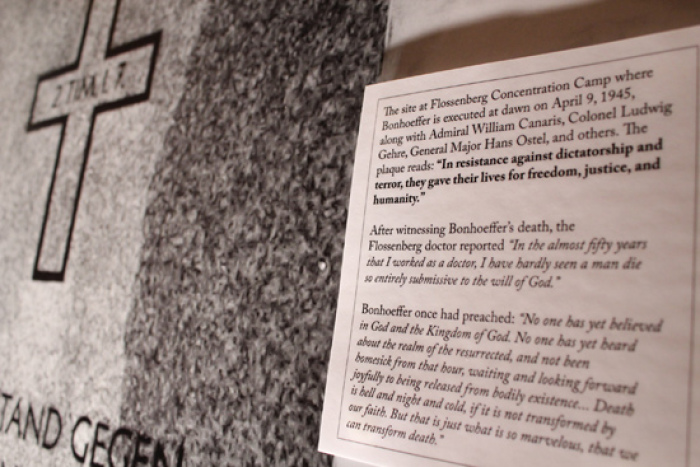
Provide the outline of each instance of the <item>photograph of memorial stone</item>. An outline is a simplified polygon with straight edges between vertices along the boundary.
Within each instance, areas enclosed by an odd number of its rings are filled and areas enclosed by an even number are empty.
[[[0,249],[0,463],[3,467],[92,465],[127,466],[331,465],[331,457],[317,452],[319,422],[334,320],[354,150],[364,87],[377,81],[381,68],[387,20],[387,1],[337,1],[101,0],[20,2],[0,1]]]

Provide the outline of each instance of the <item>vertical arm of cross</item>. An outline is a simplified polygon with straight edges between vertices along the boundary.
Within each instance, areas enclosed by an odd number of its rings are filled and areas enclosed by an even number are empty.
[[[48,73],[38,80],[28,128],[30,131],[58,124],[61,128],[61,134],[47,200],[33,275],[35,280],[63,280],[69,253],[86,166],[91,148],[94,123],[99,113],[149,99],[150,87],[160,36],[156,34],[102,53],[98,56],[84,56],[84,51],[96,49],[93,43],[81,44],[81,53],[76,66]],[[104,42],[104,29],[93,33],[89,28],[83,41]]]
[[[70,244],[81,185],[85,167],[85,157],[88,144],[87,138],[91,135],[91,115],[77,114],[68,118],[62,129],[62,134],[48,196],[36,260],[34,277],[38,278],[51,279],[62,279],[68,255],[68,249]]]

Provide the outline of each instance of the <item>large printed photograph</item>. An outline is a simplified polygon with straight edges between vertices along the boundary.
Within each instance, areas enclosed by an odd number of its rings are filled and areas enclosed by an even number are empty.
[[[335,312],[354,149],[364,87],[376,81],[381,67],[387,12],[385,1],[305,2],[84,0],[80,2],[0,2],[0,163],[0,260],[2,267],[0,286],[0,466],[135,465],[173,466],[222,465],[330,465],[330,457],[317,452],[319,423]]]

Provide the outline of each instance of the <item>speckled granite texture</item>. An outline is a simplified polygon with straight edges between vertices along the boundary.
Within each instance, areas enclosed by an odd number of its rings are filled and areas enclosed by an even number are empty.
[[[330,458],[316,451],[327,365],[334,319],[354,149],[364,86],[375,81],[380,69],[386,21],[386,2],[329,0],[292,1],[212,1],[190,63],[186,90],[166,139],[165,157],[158,163],[151,186],[144,228],[145,241],[136,287],[136,301],[128,320],[126,338],[127,363],[122,414],[124,423],[168,439],[185,438],[187,465],[330,465]]]

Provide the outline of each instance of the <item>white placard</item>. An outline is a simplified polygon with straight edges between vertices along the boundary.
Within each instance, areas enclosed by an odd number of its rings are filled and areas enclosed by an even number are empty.
[[[696,267],[698,57],[699,27],[685,30],[555,54],[469,68],[370,86],[366,92],[357,151],[336,325],[320,440],[321,451],[378,465],[463,465],[485,467],[508,465],[683,466],[699,464],[692,443],[698,403],[693,404]]]

